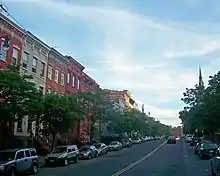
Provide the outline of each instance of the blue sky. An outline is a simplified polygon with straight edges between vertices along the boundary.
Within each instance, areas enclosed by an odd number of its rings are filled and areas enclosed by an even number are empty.
[[[71,55],[74,57],[86,67],[86,72],[94,78],[103,88],[118,89],[126,89],[130,90],[134,99],[140,104],[145,103],[145,111],[150,111],[152,116],[158,119],[165,124],[179,125],[178,112],[182,109],[183,105],[180,100],[182,93],[186,87],[191,87],[198,82],[198,70],[199,64],[202,68],[204,80],[206,83],[209,76],[219,71],[220,59],[220,1],[216,0],[186,0],[182,1],[172,0],[93,0],[3,0],[10,12],[25,28],[33,33],[51,46],[56,48],[65,55]]]

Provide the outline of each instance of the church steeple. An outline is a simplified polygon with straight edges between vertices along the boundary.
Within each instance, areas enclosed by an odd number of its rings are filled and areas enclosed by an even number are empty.
[[[201,68],[199,65],[199,87],[202,88],[204,87],[204,82],[203,81]]]

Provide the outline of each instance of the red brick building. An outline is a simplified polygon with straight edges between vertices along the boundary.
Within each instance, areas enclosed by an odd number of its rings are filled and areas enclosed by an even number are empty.
[[[6,68],[6,64],[11,64],[16,65],[20,64],[21,60],[22,48],[23,42],[26,36],[26,31],[21,28],[6,17],[2,14],[0,12],[0,69],[4,69]],[[4,38],[5,36],[9,36],[10,38],[9,44],[9,48],[7,49],[3,47],[4,42]]]
[[[66,57],[53,48],[52,48],[49,54],[48,58],[48,62],[46,80],[46,92],[49,93],[53,92],[56,94],[62,94],[66,93],[66,78],[67,73],[68,61]]]

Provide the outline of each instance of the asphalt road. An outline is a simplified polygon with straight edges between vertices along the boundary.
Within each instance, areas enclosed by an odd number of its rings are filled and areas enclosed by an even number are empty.
[[[88,160],[80,161],[80,163],[76,164],[70,164],[69,166],[65,167],[57,167],[41,168],[41,170],[39,170],[39,176],[70,176],[74,175],[79,176],[111,176],[116,172],[124,168],[129,165],[138,160],[155,149],[158,146],[164,142],[165,141],[159,140],[155,141],[149,141],[145,143],[141,144],[133,145],[133,147],[131,148],[126,148],[119,151],[109,152],[107,155],[92,159],[93,160]]]
[[[80,163],[76,164],[72,164],[66,167],[60,167],[42,168],[39,173],[39,176],[70,176],[74,175],[79,176],[117,176],[121,174],[121,176],[162,176],[211,176],[209,169],[209,160],[201,160],[193,154],[193,149],[187,144],[182,141],[178,141],[177,144],[167,144],[163,145],[160,149],[156,150],[154,149],[161,145],[165,141],[159,140],[156,141],[151,141],[141,144],[135,145],[131,148],[120,150],[122,151],[110,152],[108,155],[97,158],[90,160],[81,161]],[[120,170],[126,171],[124,173],[120,173]]]

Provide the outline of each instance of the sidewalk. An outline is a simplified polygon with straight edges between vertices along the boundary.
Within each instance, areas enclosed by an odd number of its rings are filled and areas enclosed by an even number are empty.
[[[39,167],[41,167],[45,166],[45,158],[44,160],[45,156],[39,156],[38,159],[39,163]]]

